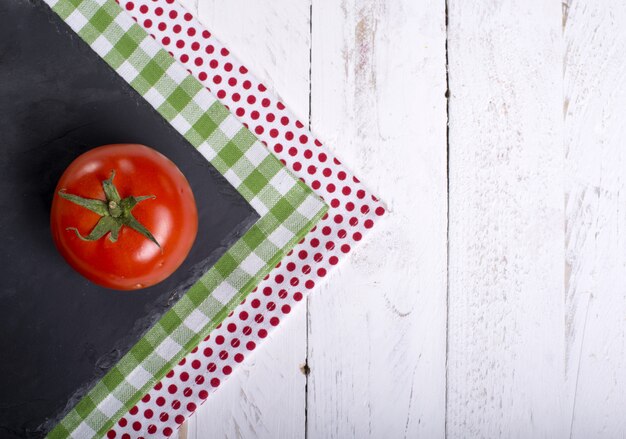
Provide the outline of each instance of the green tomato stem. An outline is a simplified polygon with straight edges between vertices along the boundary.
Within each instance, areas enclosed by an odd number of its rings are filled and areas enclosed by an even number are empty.
[[[102,184],[106,200],[90,199],[71,194],[66,193],[64,188],[57,193],[62,198],[96,213],[102,217],[87,236],[82,236],[76,227],[69,227],[65,230],[72,231],[81,239],[85,241],[94,241],[99,239],[108,234],[110,242],[116,242],[122,226],[126,226],[131,228],[161,248],[161,246],[149,230],[138,221],[132,214],[132,209],[138,204],[143,201],[157,198],[153,195],[143,196],[132,196],[122,199],[113,183],[116,171],[112,170],[109,179],[103,181]]]

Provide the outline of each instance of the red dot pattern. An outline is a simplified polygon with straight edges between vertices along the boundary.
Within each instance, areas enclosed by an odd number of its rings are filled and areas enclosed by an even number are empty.
[[[310,132],[297,118],[191,15],[178,2],[171,0],[119,0],[120,5],[200,81],[268,146],[279,159],[328,203],[330,210],[320,222],[209,336],[171,371],[128,413],[109,432],[107,437],[168,437],[231,375],[236,367],[255,351],[263,340],[346,255],[385,212],[384,207]]]

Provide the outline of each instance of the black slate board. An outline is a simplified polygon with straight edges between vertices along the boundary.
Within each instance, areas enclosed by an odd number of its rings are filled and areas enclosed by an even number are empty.
[[[25,0],[0,0],[0,360],[0,437],[39,437],[49,430],[141,336],[209,266],[213,264],[259,217],[212,166],[119,77],[44,4]],[[142,143],[157,149],[176,163],[186,176],[194,191],[199,213],[198,237],[186,262],[168,279],[159,285],[137,292],[117,292],[91,284],[71,269],[56,251],[49,231],[49,210],[56,182],[67,165],[77,156],[93,147],[110,143]]]

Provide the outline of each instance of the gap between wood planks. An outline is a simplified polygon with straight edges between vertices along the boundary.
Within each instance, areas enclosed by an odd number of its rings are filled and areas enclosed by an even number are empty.
[[[304,401],[304,438],[308,439],[308,407],[309,377],[310,369],[308,365],[309,359],[309,339],[310,317],[310,296],[306,295],[306,310],[305,337],[305,362],[301,367],[301,371],[305,376]],[[312,48],[313,44],[313,0],[310,0],[309,5],[309,77],[308,75],[309,85],[308,114],[308,128],[310,132],[312,129],[312,78],[313,52]]]
[[[448,415],[448,369],[449,337],[448,324],[450,320],[449,310],[450,286],[449,272],[450,260],[450,180],[449,176],[450,164],[449,158],[450,154],[449,127],[449,112],[450,94],[449,71],[448,46],[448,29],[449,23],[448,18],[448,0],[444,0],[444,12],[445,16],[444,20],[445,32],[445,76],[446,90],[445,94],[446,104],[446,196],[446,217],[447,221],[446,228],[446,314],[445,340],[446,344],[445,349],[445,376],[444,403],[444,438],[448,436],[448,425],[447,421]]]

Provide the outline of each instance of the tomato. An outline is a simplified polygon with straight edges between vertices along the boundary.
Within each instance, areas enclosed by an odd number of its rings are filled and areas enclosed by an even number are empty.
[[[196,237],[198,225],[197,209],[190,185],[175,164],[158,152],[143,145],[131,144],[117,144],[97,147],[76,158],[65,171],[58,182],[52,204],[50,221],[53,239],[60,253],[73,268],[92,282],[111,289],[130,290],[152,286],[170,276],[181,264],[188,254]]]

